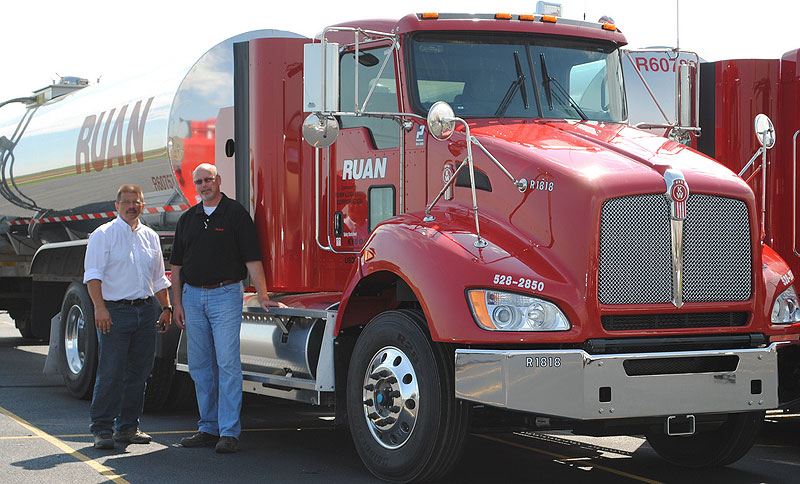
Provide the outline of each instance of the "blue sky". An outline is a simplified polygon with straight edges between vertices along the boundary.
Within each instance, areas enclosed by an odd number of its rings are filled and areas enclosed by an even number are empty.
[[[73,75],[87,78],[93,83],[124,79],[140,71],[167,64],[190,65],[209,48],[228,37],[254,29],[282,29],[313,37],[327,25],[360,18],[398,18],[408,13],[438,11],[532,13],[537,1],[472,1],[408,0],[400,2],[339,2],[308,0],[299,3],[232,0],[217,3],[177,0],[140,0],[122,3],[93,0],[74,2],[41,0],[37,2],[4,2],[0,42],[4,49],[0,82],[0,102],[13,97],[29,95],[31,91],[46,86],[59,75]],[[786,51],[800,47],[800,37],[795,34],[800,13],[800,1],[761,0],[757,3],[738,0],[681,0],[680,5],[680,46],[697,52],[706,60],[733,58],[778,58]],[[632,47],[676,45],[676,0],[564,0],[564,17],[594,20],[605,14],[613,17]]]

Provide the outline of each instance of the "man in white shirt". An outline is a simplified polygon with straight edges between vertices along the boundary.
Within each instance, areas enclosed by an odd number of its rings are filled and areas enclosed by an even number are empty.
[[[169,304],[168,290],[170,283],[166,277],[159,238],[156,232],[140,223],[139,218],[144,205],[141,187],[134,185],[124,185],[119,188],[116,200],[117,218],[101,226],[91,234],[86,251],[84,279],[94,306],[94,319],[98,335],[98,364],[93,398],[90,411],[91,423],[90,429],[94,436],[94,447],[100,449],[113,449],[115,441],[123,443],[150,443],[151,437],[138,429],[139,419],[143,410],[145,384],[153,366],[156,340],[156,325],[163,334],[171,323],[172,308]]]

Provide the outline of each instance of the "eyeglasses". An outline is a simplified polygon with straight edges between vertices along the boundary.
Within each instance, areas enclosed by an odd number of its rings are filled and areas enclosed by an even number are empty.
[[[216,179],[216,175],[215,177],[207,177],[200,179],[193,180],[195,185],[200,185],[204,183],[210,183]]]
[[[138,206],[142,205],[142,201],[138,200],[121,200],[117,202],[121,205],[133,205]]]

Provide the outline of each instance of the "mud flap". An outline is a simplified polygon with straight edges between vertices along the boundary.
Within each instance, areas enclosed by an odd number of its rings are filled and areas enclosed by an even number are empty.
[[[60,347],[62,343],[59,337],[59,333],[61,321],[61,312],[57,312],[51,319],[50,326],[50,334],[48,355],[47,355],[43,370],[43,375],[55,375],[60,374],[59,367],[58,358],[60,354]]]

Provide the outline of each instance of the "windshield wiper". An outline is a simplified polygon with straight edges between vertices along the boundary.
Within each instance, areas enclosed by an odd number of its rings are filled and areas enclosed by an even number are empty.
[[[544,53],[540,53],[540,59],[542,74],[544,82],[549,109],[552,111],[554,108],[552,100],[552,92],[550,84],[553,83],[559,90],[562,95],[565,96],[568,105],[572,107],[581,118],[584,121],[588,120],[588,117],[564,88],[557,79],[549,76]]]
[[[530,108],[525,82],[526,78],[523,73],[519,58],[519,53],[517,51],[513,52],[517,77],[511,84],[507,90],[505,95],[495,113],[495,116],[502,116],[505,112],[510,104],[517,89],[520,89],[524,105],[526,110]]]

